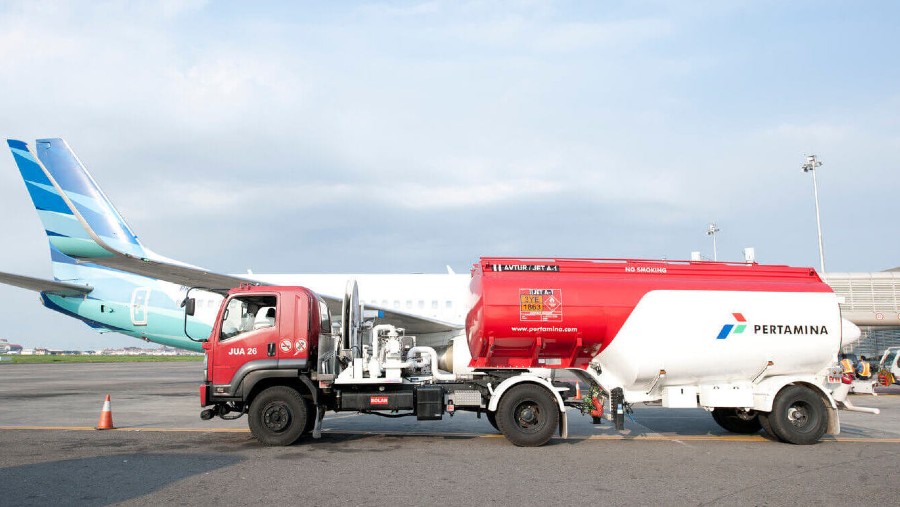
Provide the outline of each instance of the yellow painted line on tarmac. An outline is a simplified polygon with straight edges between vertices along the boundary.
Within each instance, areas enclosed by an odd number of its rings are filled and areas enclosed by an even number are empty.
[[[830,441],[842,443],[864,443],[868,442],[891,443],[900,443],[900,438],[879,438],[875,437],[873,438],[845,437],[836,437],[834,438],[824,438],[822,442],[830,442]]]
[[[249,433],[249,429],[243,428],[159,428],[148,427],[146,428],[136,427],[124,427],[101,430],[97,430],[95,427],[77,426],[0,426],[0,431],[5,430],[26,430],[49,431],[102,431],[107,432],[111,431],[116,432],[166,432],[211,433]]]
[[[742,442],[755,441],[762,442],[771,441],[760,435],[636,435],[632,436],[628,435],[593,435],[586,438],[588,440],[622,440],[645,441],[735,441]]]
[[[622,440],[645,441],[716,441],[739,442],[773,442],[775,441],[762,435],[660,435],[646,436],[638,435],[634,436],[622,435],[595,435],[585,438],[588,440]],[[822,438],[821,442],[826,443],[900,443],[900,438],[882,437],[836,437],[826,436]],[[576,440],[579,437],[571,437]]]
[[[96,428],[92,427],[76,426],[0,426],[0,430],[34,430],[57,431],[61,430],[82,431],[88,431],[86,430],[96,431]]]
[[[761,435],[601,435],[591,435],[589,436],[570,436],[570,440],[611,441],[646,441],[650,442],[671,441],[713,441],[736,442],[775,442]],[[66,431],[145,432],[178,433],[249,433],[249,428],[190,428],[126,427],[103,430],[85,426],[0,426],[0,430]],[[474,438],[506,438],[501,434],[412,432],[402,431],[356,431],[323,429],[324,434],[344,435],[399,436]],[[826,436],[820,442],[825,443],[893,443],[900,444],[900,438],[888,437],[836,437]]]

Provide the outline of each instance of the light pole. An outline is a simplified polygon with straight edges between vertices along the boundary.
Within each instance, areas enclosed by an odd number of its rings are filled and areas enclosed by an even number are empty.
[[[817,186],[816,169],[824,164],[817,159],[817,155],[808,155],[806,161],[801,167],[804,173],[808,172],[812,172],[813,176],[815,202],[818,237],[818,242],[820,261],[821,274],[824,276],[825,270],[825,264],[822,231],[820,217],[819,203]]]
[[[709,223],[707,230],[707,235],[712,236],[713,240],[714,256],[714,261],[717,261],[717,250],[716,237],[716,233],[720,231],[720,230],[715,223]]]

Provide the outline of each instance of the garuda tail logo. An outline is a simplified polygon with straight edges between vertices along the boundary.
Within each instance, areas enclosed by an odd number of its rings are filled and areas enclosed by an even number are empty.
[[[716,339],[726,339],[732,334],[740,334],[744,332],[747,326],[745,317],[740,313],[734,313],[732,314],[737,323],[738,324],[725,324],[718,335]]]

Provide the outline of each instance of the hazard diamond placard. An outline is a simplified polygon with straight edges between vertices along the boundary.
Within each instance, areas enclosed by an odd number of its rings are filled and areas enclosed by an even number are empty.
[[[561,294],[561,289],[519,289],[520,321],[534,321],[547,322],[562,321],[562,315],[563,304]]]

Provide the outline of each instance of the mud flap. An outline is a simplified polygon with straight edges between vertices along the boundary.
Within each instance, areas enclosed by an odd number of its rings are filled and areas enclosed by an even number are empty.
[[[614,419],[615,426],[616,430],[625,430],[625,418],[624,395],[622,388],[617,388],[611,389],[610,397],[611,413]]]
[[[311,436],[315,439],[321,438],[322,423],[325,413],[325,407],[321,405],[317,405],[317,415],[315,421],[314,428]]]

